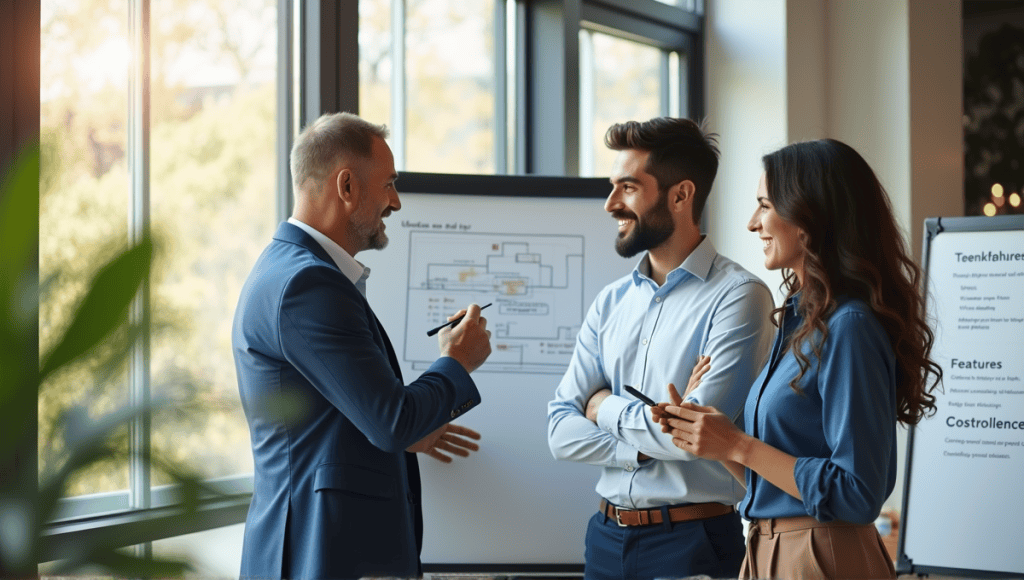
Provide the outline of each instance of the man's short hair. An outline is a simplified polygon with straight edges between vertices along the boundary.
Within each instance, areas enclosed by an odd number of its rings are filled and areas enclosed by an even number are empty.
[[[664,192],[671,186],[688,179],[694,183],[693,220],[698,224],[717,172],[719,157],[716,134],[707,132],[705,128],[688,118],[658,117],[644,122],[630,121],[613,125],[606,132],[605,143],[608,148],[618,151],[627,150],[642,150],[650,153],[645,171],[656,179],[660,190]]]
[[[319,191],[322,182],[337,166],[347,155],[369,160],[372,156],[372,145],[374,136],[385,140],[388,136],[388,130],[386,126],[371,123],[351,113],[342,112],[323,115],[303,130],[294,141],[290,156],[290,164],[293,186],[296,192],[305,191],[309,185],[314,185],[314,191]]]

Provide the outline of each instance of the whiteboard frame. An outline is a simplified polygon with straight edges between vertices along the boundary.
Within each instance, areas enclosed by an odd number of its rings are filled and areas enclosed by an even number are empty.
[[[974,578],[1020,578],[1020,573],[1014,573],[966,568],[942,567],[915,563],[905,552],[905,537],[907,528],[910,487],[913,476],[913,454],[916,426],[911,426],[908,433],[906,452],[905,473],[897,548],[896,570],[898,574],[937,575],[962,575]],[[928,291],[930,251],[932,243],[937,236],[945,232],[987,232],[1024,230],[1024,215],[1005,215],[1001,216],[938,217],[926,218],[924,224],[924,237],[922,247],[922,264],[924,299],[926,303],[929,299]],[[956,529],[956,522],[949,522],[950,529]]]

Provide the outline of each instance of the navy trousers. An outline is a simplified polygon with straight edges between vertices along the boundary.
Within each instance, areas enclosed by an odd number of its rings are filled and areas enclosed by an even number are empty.
[[[737,578],[745,552],[741,520],[737,512],[703,520],[633,527],[619,527],[616,522],[600,513],[595,514],[589,521],[585,542],[585,580],[649,580],[657,578],[679,578],[703,574],[715,578]]]

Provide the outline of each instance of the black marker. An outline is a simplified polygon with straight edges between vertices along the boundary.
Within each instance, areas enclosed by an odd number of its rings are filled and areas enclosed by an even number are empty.
[[[433,336],[446,327],[450,326],[454,326],[461,322],[465,316],[464,315],[457,318],[428,331],[426,336]],[[480,308],[481,311],[492,305],[492,303],[488,303]]]
[[[657,403],[633,387],[628,385],[623,385],[623,388],[628,392],[649,406],[658,406],[658,403]]]

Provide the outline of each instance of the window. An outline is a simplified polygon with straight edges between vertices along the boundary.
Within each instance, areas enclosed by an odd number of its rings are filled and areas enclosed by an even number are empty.
[[[612,124],[630,120],[642,121],[662,115],[678,115],[678,100],[674,109],[670,111],[670,103],[662,96],[671,93],[667,86],[672,75],[663,73],[662,61],[668,61],[670,54],[648,45],[584,29],[580,31],[580,176],[608,175],[616,153],[604,145],[604,134]]]
[[[150,220],[163,248],[157,259],[151,289],[150,391],[154,397],[189,402],[187,407],[153,416],[151,446],[163,455],[188,464],[210,478],[252,473],[248,428],[240,408],[231,345],[231,321],[243,281],[277,226],[275,208],[276,3],[272,0],[189,0],[184,6],[152,1],[153,60],[149,182]],[[168,483],[155,473],[153,485]]]
[[[41,7],[40,135],[42,149],[40,195],[40,279],[57,276],[40,299],[40,343],[49,346],[65,326],[95,263],[112,252],[110,241],[127,242],[130,183],[127,168],[129,25],[127,4],[101,3],[88,13],[82,5],[46,0]],[[129,400],[127,369],[120,367],[103,376],[102,361],[99,357],[81,364],[41,387],[39,398],[39,464],[41,473],[56,470],[61,451],[60,414],[77,412],[96,417],[124,406]],[[69,495],[81,495],[128,490],[129,468],[126,458],[97,465],[70,483]],[[127,451],[127,434],[116,445]]]
[[[148,226],[158,243],[150,283],[140,302],[147,331],[130,362],[109,370],[98,357],[42,386],[39,399],[40,472],[52,469],[61,449],[53,445],[61,414],[69,411],[96,418],[122,405],[164,399],[176,402],[169,410],[155,413],[142,439],[122,437],[120,458],[81,475],[68,491],[68,515],[160,505],[160,488],[169,481],[142,459],[130,460],[128,450],[148,445],[161,456],[185,463],[211,479],[251,475],[248,431],[238,400],[230,341],[231,321],[241,284],[276,226],[276,149],[277,3],[273,0],[197,0],[75,3],[43,0],[41,14],[40,133],[45,154],[41,164],[40,277],[58,276],[51,289],[40,297],[40,343],[45,347],[64,326],[95,264]]]
[[[641,121],[662,115],[696,117],[702,116],[702,70],[700,66],[700,13],[704,8],[701,0],[665,0],[663,4],[675,5],[679,8],[650,3],[631,3],[635,13],[629,16],[622,5],[616,12],[601,4],[584,3],[581,9],[582,22],[579,35],[580,171],[581,176],[607,175],[616,154],[603,145],[604,134],[610,125],[627,120]]]
[[[506,97],[498,89],[500,75],[504,75],[502,35],[495,33],[504,23],[505,0],[470,2],[459,0],[360,0],[359,64],[360,84],[360,114],[371,121],[388,124],[392,131],[390,142],[399,170],[440,173],[494,173],[503,165],[504,147],[499,129],[505,122],[497,102]]]

